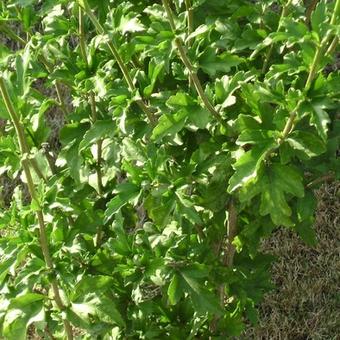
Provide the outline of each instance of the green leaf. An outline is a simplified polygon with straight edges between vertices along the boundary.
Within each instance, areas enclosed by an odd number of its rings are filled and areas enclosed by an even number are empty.
[[[147,159],[140,144],[141,143],[136,142],[130,138],[127,137],[123,139],[122,155],[126,161],[137,161],[143,163],[145,163]]]
[[[74,302],[75,301],[79,298],[83,298],[85,294],[92,290],[96,291],[96,293],[105,292],[112,286],[113,282],[113,281],[112,277],[108,276],[101,275],[91,276],[88,275],[81,278],[81,279],[76,285],[72,291],[71,298]]]
[[[166,103],[169,107],[184,106],[190,106],[195,105],[195,102],[193,98],[187,94],[182,92],[179,92],[175,94],[177,95],[172,96],[168,99]]]
[[[29,325],[35,322],[39,322],[44,321],[45,317],[43,306],[43,299],[45,299],[44,295],[33,293],[26,293],[13,299],[12,300],[9,307],[4,319],[3,324],[3,334],[7,340],[26,340],[26,331]]]
[[[212,120],[211,115],[208,111],[197,104],[196,100],[187,94],[182,92],[177,92],[176,95],[172,96],[168,99],[166,103],[168,107],[177,108],[185,112],[191,122],[197,127],[203,129],[207,127],[207,124]]]
[[[198,281],[195,277],[191,271],[182,270],[180,273],[184,280],[189,291],[190,296],[195,310],[200,314],[204,314],[207,312],[218,315],[223,315],[223,310],[219,303],[218,298],[205,287],[203,283]]]
[[[116,324],[124,328],[125,323],[120,313],[113,300],[108,298],[97,292],[83,296],[83,301],[74,303],[71,304],[70,316],[72,321],[74,321],[77,326],[87,329],[90,325],[93,317],[97,317],[100,321],[111,324]]]
[[[311,114],[310,123],[315,126],[318,133],[323,140],[326,141],[327,137],[328,127],[329,122],[330,124],[330,119],[327,113],[324,109],[325,109],[325,106],[323,102],[313,102],[310,106],[311,110]]]
[[[224,312],[223,308],[220,306],[218,298],[212,293],[207,290],[203,289],[198,295],[196,292],[192,291],[191,290],[190,295],[195,311],[199,314],[203,315],[208,312],[214,315],[223,316]]]
[[[1,96],[0,99],[0,119],[9,119],[10,117],[8,111],[2,98]]]
[[[67,151],[66,149],[66,159],[69,170],[71,177],[75,180],[78,185],[82,182],[82,173],[81,175],[82,165],[83,159],[79,153],[79,148],[77,143],[76,142],[72,144],[71,145]]]
[[[270,168],[266,169],[258,184],[260,189],[261,195],[260,214],[264,216],[270,214],[272,220],[275,225],[293,226],[293,223],[290,218],[292,211],[286,200],[285,193],[289,193],[298,197],[304,197],[304,188],[300,174],[293,168],[285,165],[277,164],[273,164]]]
[[[123,34],[127,33],[128,32],[140,32],[145,30],[145,29],[144,25],[142,25],[139,19],[135,17],[136,18],[129,18],[131,19],[126,18],[122,18],[120,25],[120,28]]]
[[[252,116],[248,115],[240,114],[236,120],[235,123],[236,129],[241,133],[245,130],[261,130],[261,123],[259,120]]]
[[[113,300],[103,296],[99,299],[97,307],[97,314],[100,320],[111,323],[116,324],[121,327],[125,327],[127,325],[126,324],[121,314]]]
[[[173,114],[168,114],[166,113],[161,116],[156,127],[153,130],[151,139],[157,142],[160,141],[163,137],[168,136],[172,136],[176,134],[178,132],[184,127],[186,119],[187,119],[188,112],[185,110],[179,110],[177,113]]]
[[[79,151],[81,151],[93,144],[99,140],[104,138],[112,134],[114,134],[115,129],[115,125],[114,125],[112,120],[97,120],[84,135],[82,140],[79,145]]]
[[[160,72],[164,71],[164,62],[158,62],[158,64],[155,60],[151,60],[148,67],[148,76],[150,80],[151,84],[144,88],[143,92],[146,97],[149,97],[152,93],[157,80],[161,75],[162,73]]]
[[[107,208],[105,212],[105,223],[112,218],[114,214],[115,214],[125,205],[130,202],[131,202],[137,198],[139,197],[140,191],[139,187],[134,184],[127,182],[125,183],[119,184],[114,192],[117,195],[107,204]]]
[[[97,141],[114,133],[114,127],[115,127],[112,121],[113,120],[97,120],[90,128],[85,134],[83,140],[80,142],[79,147],[79,151],[81,151],[87,148],[88,146],[93,144],[97,142]]]
[[[208,48],[203,55],[199,58],[199,64],[203,71],[211,76],[215,76],[219,72],[228,73],[232,67],[238,66],[240,63],[244,62],[244,59],[236,55],[234,55],[228,52],[225,52],[219,55],[217,55],[215,50],[211,48]]]
[[[270,182],[270,178],[266,177],[266,179],[263,179],[263,190],[261,196],[260,214],[263,216],[270,214],[272,220],[275,225],[293,226],[293,224],[289,217],[290,217],[292,213],[290,208],[286,201],[284,193],[280,188],[276,186],[277,182],[273,183]]]
[[[225,108],[232,105],[236,102],[236,97],[232,95],[236,90],[240,88],[242,84],[248,82],[255,77],[249,72],[239,71],[232,77],[225,75],[220,79],[217,79],[215,85],[215,93],[216,101],[222,103],[220,107]]]
[[[39,0],[17,0],[15,1],[14,2],[14,3],[23,7],[30,6],[37,2]]]
[[[273,148],[275,144],[273,143],[265,143],[260,146],[255,146],[249,151],[243,154],[236,162],[233,167],[235,171],[234,175],[230,178],[229,182],[228,191],[230,193],[234,191],[240,187],[244,186],[252,180],[256,178],[259,170],[269,150]]]
[[[149,215],[154,222],[161,227],[165,227],[168,222],[170,217],[170,215],[174,209],[176,203],[175,198],[171,197],[160,204],[159,205],[158,201],[154,202],[151,198],[146,201],[146,207],[148,211]]]
[[[294,167],[278,164],[274,164],[270,167],[274,176],[274,179],[278,186],[281,190],[301,198],[304,196],[304,187],[302,177],[298,171]]]
[[[23,54],[16,57],[16,69],[17,81],[16,85],[17,85],[18,93],[21,97],[27,94],[29,90],[30,82],[27,76],[27,71],[31,57],[29,45],[25,49]]]
[[[308,157],[313,157],[321,154],[326,151],[326,147],[324,142],[314,134],[309,132],[299,131],[293,131],[286,140],[293,149],[301,151]]]
[[[298,223],[295,228],[301,238],[307,245],[312,247],[317,245],[317,239],[315,231],[313,228],[313,223],[312,223],[308,221],[304,221],[299,223]]]
[[[194,38],[199,36],[203,36],[208,32],[210,31],[211,27],[204,24],[203,24],[199,26],[195,29],[195,31],[188,35],[188,37],[186,39],[186,43],[193,39]]]
[[[84,136],[84,135],[90,127],[89,124],[88,124],[71,123],[66,125],[61,129],[60,134],[60,140],[63,145],[67,145],[74,141],[75,140],[82,140]]]
[[[295,228],[297,232],[302,239],[306,244],[310,246],[314,246],[317,244],[317,240],[315,231],[313,227],[314,225],[315,219],[314,217],[317,205],[317,201],[315,196],[312,191],[307,191],[305,196],[297,200],[296,210],[298,222]]]
[[[318,33],[319,39],[321,40],[324,34],[324,23],[328,21],[327,13],[327,9],[326,2],[324,0],[320,1],[319,1],[316,7],[312,13],[311,16],[311,25],[314,32]]]
[[[238,138],[236,143],[239,145],[252,144],[267,144],[274,143],[276,138],[278,138],[280,134],[281,133],[277,131],[263,130],[246,130],[242,132]]]
[[[172,279],[169,285],[167,292],[169,299],[170,304],[172,305],[176,305],[178,303],[181,298],[183,294],[183,290],[181,282],[181,277],[177,274],[175,274]]]
[[[201,129],[205,129],[211,121],[212,119],[210,112],[205,109],[197,105],[189,108],[189,120],[197,127]]]
[[[250,59],[254,59],[258,54],[260,51],[269,46],[275,43],[282,41],[288,40],[291,37],[285,32],[272,32],[264,39],[262,43],[258,44],[256,48],[250,56]]]
[[[308,220],[312,217],[313,217],[317,204],[317,202],[314,193],[310,191],[307,191],[305,196],[298,199],[297,202],[297,216],[299,221],[301,222],[307,220]]]
[[[233,313],[228,313],[224,316],[223,325],[223,326],[228,335],[232,336],[236,336],[236,337],[243,332],[245,328],[245,323],[244,325],[243,319],[240,315]]]
[[[61,4],[56,4],[48,13],[44,18],[42,21],[44,28],[45,33],[50,34],[57,35],[59,36],[67,34],[70,28],[70,21],[65,18],[65,14]]]

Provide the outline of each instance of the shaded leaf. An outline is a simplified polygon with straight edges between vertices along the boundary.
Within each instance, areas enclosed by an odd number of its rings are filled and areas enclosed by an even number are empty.
[[[258,171],[269,150],[271,150],[275,144],[273,143],[265,143],[260,146],[255,146],[249,151],[243,154],[236,162],[233,166],[235,170],[234,174],[229,181],[228,192],[232,192],[236,190],[236,189],[245,185],[250,181],[256,179]]]
[[[183,289],[181,283],[181,277],[177,274],[175,274],[172,279],[169,285],[167,292],[169,299],[170,304],[172,305],[176,305],[181,298],[183,294]]]
[[[107,208],[105,212],[105,220],[106,222],[113,217],[113,215],[117,213],[123,206],[132,201],[138,197],[140,193],[140,191],[139,187],[134,184],[127,182],[118,185],[115,191],[116,196],[110,200],[108,204],[107,203]]]
[[[152,135],[152,139],[156,141],[158,141],[164,137],[167,136],[172,136],[176,134],[178,132],[184,127],[185,123],[188,113],[186,110],[179,110],[177,113],[173,114],[168,114],[166,113],[161,116],[156,127],[153,130]]]

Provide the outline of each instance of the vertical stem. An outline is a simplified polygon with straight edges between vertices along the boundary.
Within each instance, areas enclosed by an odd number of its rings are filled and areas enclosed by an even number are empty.
[[[237,212],[234,201],[232,198],[228,207],[228,221],[226,233],[226,246],[224,250],[224,254],[222,262],[225,267],[231,268],[233,267],[235,251],[235,247],[232,243],[234,239],[237,234]],[[221,307],[224,308],[226,295],[225,290],[225,284],[221,284],[218,290],[219,291],[220,303]],[[215,316],[210,325],[210,328],[213,334],[216,332],[217,323],[220,317]]]
[[[115,59],[118,65],[119,69],[120,69],[129,88],[130,92],[134,93],[138,90],[135,85],[128,69],[120,55],[118,50],[112,41],[109,41],[107,44],[108,47]],[[91,9],[86,0],[78,0],[79,5],[81,6],[92,22],[95,27],[96,31],[100,34],[104,34],[105,30],[96,17],[93,13]],[[153,125],[156,123],[156,118],[150,108],[146,105],[142,99],[136,100],[136,102],[139,107],[145,113],[149,120]]]
[[[27,45],[27,41],[20,37],[5,24],[0,24],[0,30],[1,30],[6,33],[9,37],[23,45]],[[65,105],[63,99],[62,94],[61,87],[58,81],[57,80],[55,86],[58,99],[59,105],[64,114],[68,113]],[[43,56],[39,56],[39,60],[44,64],[48,72],[51,73],[52,71],[52,67],[53,67]]]
[[[235,253],[235,247],[232,243],[234,239],[237,234],[237,211],[235,205],[234,200],[232,199],[229,205],[228,212],[228,218],[227,239],[228,243],[227,246],[227,250],[225,255],[224,264],[229,268],[233,266],[234,257]]]
[[[190,0],[185,0],[185,3],[187,15],[187,21],[188,37],[193,31],[194,27],[193,16],[193,12]],[[194,85],[191,77],[189,77],[189,87],[193,89]],[[191,45],[191,40],[189,40],[187,44],[189,48]]]
[[[97,179],[98,191],[99,195],[102,195],[103,188],[102,179],[101,165],[102,161],[102,140],[99,140],[96,145],[97,145],[97,154],[96,167]],[[97,120],[97,111],[96,107],[95,96],[93,91],[90,91],[90,103],[92,115],[92,119],[93,123]]]
[[[304,89],[306,93],[309,90],[316,75],[320,60],[322,56],[326,53],[329,41],[331,37],[330,33],[326,35],[322,40],[320,44],[317,48],[317,50],[312,63]],[[291,114],[283,130],[281,139],[280,144],[284,141],[294,127],[294,122],[299,108],[303,101],[299,101],[295,109]],[[337,0],[334,8],[332,16],[330,21],[330,25],[335,25],[340,11],[340,0]],[[334,43],[332,41],[331,45]]]
[[[79,44],[82,57],[87,67],[88,67],[88,58],[87,53],[85,36],[84,29],[84,22],[83,9],[79,5]],[[101,169],[102,159],[102,140],[98,140],[96,144],[97,148],[96,167],[97,180],[98,192],[101,197],[103,192],[102,173]],[[97,110],[96,106],[95,95],[93,91],[90,91],[89,94],[90,100],[90,104],[92,116],[92,121],[93,123],[97,121]],[[96,234],[95,243],[97,247],[101,244],[102,228],[99,226]]]
[[[56,79],[55,86],[55,87],[58,99],[58,103],[62,111],[66,116],[68,113],[66,106],[64,102],[62,94],[62,90],[59,82]],[[43,55],[39,55],[41,56],[38,56],[38,60],[44,65],[49,73],[52,73],[53,71],[53,65],[50,63],[48,61]]]
[[[305,90],[307,91],[309,90],[317,72],[317,69],[319,65],[320,60],[324,52],[325,48],[325,42],[327,41],[322,41],[320,46],[318,47],[311,66],[306,83],[305,84]]]
[[[174,21],[174,17],[171,10],[170,5],[168,0],[162,0],[163,6],[166,12],[167,16],[171,29],[172,30],[175,35],[176,33],[176,26]]]
[[[337,21],[337,18],[340,14],[340,4],[339,0],[337,0],[333,11],[330,23],[330,25],[336,25]]]
[[[194,26],[193,16],[193,12],[190,0],[185,0],[186,11],[187,13],[187,17],[188,35],[189,35],[193,32]]]
[[[88,58],[87,53],[85,36],[84,29],[84,23],[83,10],[79,5],[79,44],[82,57],[87,67],[88,67]],[[97,179],[98,191],[99,195],[102,195],[102,190],[103,186],[102,181],[101,165],[102,161],[102,140],[97,141],[97,156],[96,167]],[[90,104],[92,116],[92,121],[94,124],[97,120],[97,110],[96,106],[95,95],[93,91],[90,91],[89,95],[90,99]]]
[[[69,114],[68,113],[66,106],[63,99],[61,86],[59,82],[56,79],[55,86],[55,87],[59,103],[60,107],[60,108],[65,115]],[[51,70],[48,71],[51,73]]]
[[[326,34],[326,35],[322,40],[320,45],[318,46],[317,51],[314,57],[307,81],[305,87],[307,91],[310,88],[311,84],[314,79],[317,72],[317,70],[321,58],[324,53],[327,53],[327,45],[330,38],[330,34]],[[334,8],[330,23],[330,25],[335,25],[336,23],[337,16],[339,15],[340,9],[340,1],[338,0],[337,0]],[[333,42],[336,44],[336,41],[333,40],[330,47],[328,48],[334,48],[332,47]],[[337,37],[333,38],[336,39]]]
[[[0,91],[6,107],[8,111],[16,131],[22,157],[22,165],[25,175],[30,195],[32,200],[40,204],[38,198],[30,170],[30,163],[27,157],[29,150],[24,131],[24,129],[16,112],[9,96],[7,88],[4,79],[0,77]],[[41,206],[36,212],[39,225],[39,239],[46,265],[50,271],[54,271],[54,265],[49,249],[43,212]],[[54,278],[51,282],[55,302],[57,306],[61,311],[65,309],[65,307],[60,296],[57,280]],[[68,339],[73,339],[72,327],[68,321],[63,319],[64,328]]]
[[[335,36],[333,39],[326,52],[326,55],[331,56],[334,52],[338,43],[339,38],[337,37],[339,36]]]
[[[79,20],[79,29],[78,27],[79,35],[79,43],[81,55],[85,63],[86,67],[88,67],[88,62],[86,46],[85,40],[86,42],[84,31],[84,20],[83,11],[81,7],[79,5],[79,16],[78,14]]]
[[[278,32],[280,31],[282,26],[282,22],[283,18],[287,16],[288,12],[288,9],[292,1],[293,0],[288,0],[286,4],[283,6],[277,29],[276,32]],[[267,70],[268,64],[271,57],[272,53],[274,49],[274,44],[272,43],[269,48],[265,56],[265,59],[261,72],[263,75]]]
[[[305,21],[306,25],[309,25],[311,18],[311,16],[318,2],[318,0],[312,0],[308,7],[307,6],[306,15]]]
[[[191,62],[187,55],[183,42],[180,37],[176,37],[175,42],[178,52],[183,64],[187,68],[190,77],[195,87],[198,94],[207,110],[223,125],[225,125],[224,121],[220,115],[216,110],[204,92],[203,87]],[[176,28],[173,15],[168,0],[162,0],[163,5],[165,10],[166,11],[170,26],[174,34],[176,35]]]

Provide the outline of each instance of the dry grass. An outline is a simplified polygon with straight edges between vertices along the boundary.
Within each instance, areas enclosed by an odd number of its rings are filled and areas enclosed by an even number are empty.
[[[287,229],[280,229],[263,243],[263,250],[278,257],[272,269],[273,280],[277,288],[265,297],[264,301],[260,307],[260,321],[258,326],[247,330],[241,339],[281,339],[304,340],[310,339],[317,340],[321,339],[330,340],[340,339],[340,235],[339,223],[340,217],[340,183],[333,183],[322,187],[317,193],[319,201],[315,228],[319,244],[314,248],[307,247],[298,236]]]

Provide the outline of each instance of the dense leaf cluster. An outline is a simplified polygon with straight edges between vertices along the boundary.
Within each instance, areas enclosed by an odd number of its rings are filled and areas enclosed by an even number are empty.
[[[315,202],[312,189],[324,179],[338,177],[340,168],[336,157],[339,129],[336,111],[340,92],[339,71],[324,71],[336,52],[339,33],[339,0],[313,2],[307,9],[302,1],[198,0],[153,1],[141,0],[76,0],[5,0],[0,3],[0,35],[21,46],[17,51],[4,41],[0,46],[0,130],[0,174],[15,180],[19,175],[23,185],[15,189],[10,204],[0,207],[0,335],[7,339],[25,339],[28,327],[44,338],[54,338],[111,339],[224,339],[241,334],[247,319],[256,324],[256,307],[265,291],[271,287],[267,270],[272,258],[258,252],[259,241],[280,225],[296,230],[307,243],[314,244],[313,219]],[[64,112],[65,124],[59,135],[60,147],[52,150],[47,147],[52,132],[46,121],[46,112]]]

